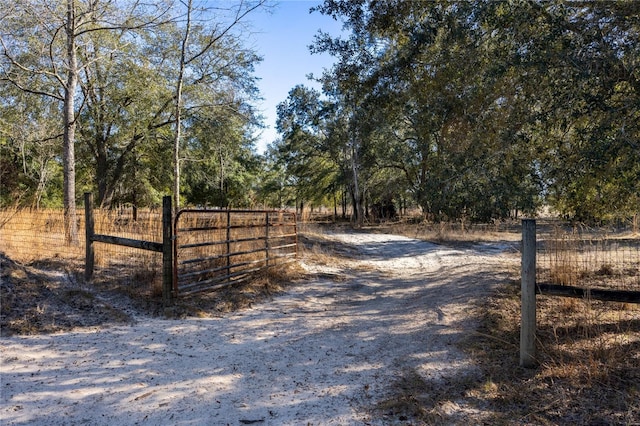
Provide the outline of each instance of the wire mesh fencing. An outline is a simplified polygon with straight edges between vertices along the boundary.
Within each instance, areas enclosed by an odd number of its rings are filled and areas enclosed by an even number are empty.
[[[99,280],[101,275],[126,283],[131,291],[138,293],[145,293],[157,297],[162,296],[162,253],[144,250],[127,246],[98,242],[94,242],[96,276]],[[94,232],[98,234],[129,239],[162,243],[162,210],[144,210],[127,207],[113,210],[98,209],[94,210]]]
[[[5,209],[0,211],[0,250],[7,256],[20,263],[28,264],[54,259],[72,262],[81,262],[84,255],[84,241],[81,237],[75,243],[67,243],[65,235],[64,214],[62,209],[44,209],[40,210],[22,209]],[[77,220],[80,236],[84,229],[84,219],[83,215],[78,215]]]
[[[585,228],[555,226],[539,236],[537,244],[537,264],[536,283],[604,290],[628,292],[640,292],[640,239],[637,234],[605,231]]]
[[[42,209],[38,210],[24,209],[0,209],[0,252],[13,260],[26,265],[49,265],[58,268],[63,267],[68,273],[80,276],[84,269],[85,253],[85,221],[84,210],[78,208],[77,221],[78,237],[76,241],[70,241],[67,237],[65,215],[62,209]],[[161,271],[162,259],[159,253],[148,252],[129,247],[101,243],[97,242],[95,251],[96,283],[108,281],[127,285],[131,288],[151,292],[161,291]],[[138,210],[124,207],[116,209],[94,209],[95,233],[153,241],[162,241],[162,211],[146,210]]]
[[[163,246],[163,211],[124,207],[115,209],[91,209],[88,237],[84,209],[79,209],[76,221],[78,238],[74,242],[68,239],[68,220],[62,210],[0,210],[0,252],[13,260],[27,265],[36,263],[65,270],[78,277],[84,272],[85,280],[97,285],[117,286],[135,294],[168,297],[163,278],[165,274],[162,252],[148,249],[151,244]],[[176,218],[174,241],[178,242],[175,252],[177,262],[174,266],[175,276],[169,269],[169,275],[180,281],[180,294],[209,290],[237,282],[254,272],[287,262],[296,256],[297,250],[297,227],[295,213],[269,211],[213,210],[187,210],[180,211]],[[134,242],[146,245],[144,249],[126,245]],[[171,297],[178,295],[178,285],[174,284]],[[87,237],[92,243],[87,248]]]
[[[295,258],[297,251],[297,226],[295,213],[290,212],[259,210],[200,210],[186,209],[178,213],[175,224],[175,269],[176,293],[187,294],[210,290],[238,283],[249,278],[255,273],[277,265],[281,265]]]

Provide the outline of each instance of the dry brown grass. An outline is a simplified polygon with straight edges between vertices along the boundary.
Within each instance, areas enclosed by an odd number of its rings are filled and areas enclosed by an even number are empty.
[[[114,268],[111,274],[104,273],[89,286],[83,285],[79,278],[69,271],[59,273],[51,270],[57,265],[23,266],[4,256],[0,256],[2,274],[0,278],[0,293],[2,297],[0,305],[0,328],[2,335],[47,333],[68,330],[79,327],[106,325],[133,321],[127,312],[132,310],[141,315],[165,315],[171,317],[184,317],[188,316],[207,317],[217,316],[249,307],[253,304],[266,300],[304,278],[305,274],[298,264],[292,263],[275,266],[240,284],[224,287],[214,291],[181,298],[170,308],[165,309],[162,299],[161,280],[155,270],[138,270],[132,277],[119,275]]]
[[[322,265],[338,264],[342,264],[348,259],[356,255],[357,249],[353,246],[329,239],[323,234],[321,230],[309,231],[300,234],[298,239],[299,243],[299,250],[301,254],[312,262]]]
[[[381,414],[397,419],[397,413],[407,413],[424,424],[436,424],[446,421],[456,423],[454,397],[463,397],[481,412],[477,424],[518,425],[603,424],[640,425],[640,309],[638,305],[599,302],[578,299],[538,297],[538,366],[534,369],[518,368],[520,307],[519,302],[519,283],[515,271],[513,281],[502,283],[497,292],[478,306],[473,315],[479,315],[480,328],[463,342],[461,348],[471,356],[482,371],[481,380],[464,378],[445,384],[427,381],[415,372],[406,371],[394,385],[395,396],[382,401],[377,408]],[[294,263],[270,269],[255,279],[237,286],[221,288],[217,291],[184,298],[167,313],[162,307],[156,267],[139,271],[130,277],[122,277],[117,265],[104,269],[111,272],[92,284],[91,288],[84,287],[73,264],[63,259],[36,262],[26,267],[2,256],[0,327],[3,335],[14,333],[24,334],[56,331],[77,327],[130,321],[113,295],[126,293],[127,301],[144,313],[166,313],[175,316],[214,316],[245,308],[270,297],[307,278],[304,272]],[[300,238],[301,252],[307,259],[326,264],[346,263],[353,254],[353,248],[331,242],[322,236],[322,229],[309,229]],[[459,234],[439,232],[439,242],[466,243],[489,241],[514,241],[514,232],[480,235],[466,231]],[[423,232],[405,226],[405,235],[414,236]],[[62,275],[51,275],[51,269],[62,271]]]
[[[391,223],[383,226],[382,228],[389,232],[438,243],[449,244],[472,243],[503,241],[519,241],[521,238],[520,223],[513,221],[507,222],[496,222],[492,224],[473,224],[451,223],[429,223],[425,222],[415,223],[407,222]]]
[[[287,263],[268,268],[254,275],[251,280],[246,280],[236,284],[221,287],[213,291],[198,293],[178,298],[172,307],[164,309],[164,314],[171,317],[182,317],[193,316],[202,318],[211,317],[218,317],[236,311],[249,308],[253,305],[270,299],[279,293],[286,291],[287,287],[295,285],[308,277],[298,263]]]
[[[62,225],[62,210],[18,210],[6,209],[0,211],[0,239],[2,251],[16,261],[23,263],[29,263],[37,260],[48,259],[62,259],[67,260],[80,258],[84,253],[84,245],[66,245],[64,235],[64,229]]]
[[[469,354],[482,371],[482,380],[472,380],[463,377],[446,383],[429,382],[412,372],[406,372],[395,384],[395,394],[382,402],[377,408],[391,418],[398,418],[396,413],[408,413],[408,417],[425,424],[465,424],[456,412],[455,397],[462,398],[476,411],[474,424],[499,425],[640,425],[640,305],[594,301],[586,299],[538,296],[537,346],[538,366],[534,369],[519,368],[520,299],[518,271],[514,270],[511,281],[503,283],[492,297],[478,305],[475,313],[479,316],[480,328],[463,342],[461,348]],[[577,254],[575,241],[568,240],[556,248],[555,279],[565,284],[574,284],[588,278],[622,279],[618,262],[637,261],[637,252],[616,255],[601,249],[597,255],[592,252]],[[486,232],[432,226],[428,232],[408,225],[394,225],[394,231],[406,235],[444,244],[461,245],[495,241],[517,241],[522,237],[507,226],[504,232],[493,230]],[[630,268],[632,279],[637,276],[637,263]],[[587,264],[592,269],[588,275],[584,271]]]
[[[401,372],[399,376],[391,385],[391,395],[376,404],[374,410],[379,417],[391,424],[398,424],[397,420],[404,422],[399,424],[438,425],[445,424],[450,425],[474,423],[469,421],[470,415],[459,404],[463,398],[478,400],[478,395],[472,390],[479,384],[474,378],[464,375],[443,380],[439,378],[426,378],[415,370],[408,369]]]
[[[64,236],[63,213],[61,209],[37,210],[0,210],[0,239],[3,253],[19,263],[27,264],[37,261],[54,259],[75,262],[83,260],[85,254],[84,215],[78,213],[79,239],[78,243],[67,243]],[[157,211],[139,211],[137,220],[133,220],[130,211],[116,210],[95,210],[95,233],[150,241],[162,241],[161,216]],[[150,255],[146,252],[125,247],[96,243],[96,266],[103,266],[121,263],[136,263],[144,264],[149,262]]]
[[[575,230],[567,230],[556,227],[549,234],[541,235],[540,249],[538,251],[538,272],[537,281],[541,283],[619,290],[631,290],[640,291],[640,240],[637,235],[628,233],[579,232]]]
[[[76,328],[118,323],[126,323],[132,320],[126,312],[102,297],[94,289],[83,286],[74,272],[66,267],[64,263],[56,264],[45,264],[41,262],[34,266],[21,265],[0,254],[0,334],[4,336],[15,334],[31,334],[48,333],[69,330]]]
[[[538,368],[529,370],[518,368],[519,316],[519,302],[518,283],[514,282],[492,298],[485,309],[479,334],[469,339],[467,350],[477,359],[485,374],[494,385],[485,397],[490,404],[492,414],[488,420],[491,424],[537,424],[546,425],[569,424],[639,424],[640,418],[640,310],[625,305],[564,298],[538,297],[538,325],[537,338]],[[483,394],[483,389],[477,388],[478,395]]]
[[[100,295],[100,303],[95,298],[93,305],[98,306],[105,297],[116,305],[128,304],[143,314],[181,316],[193,313],[197,315],[218,314],[245,307],[274,293],[285,283],[296,279],[300,273],[293,264],[276,266],[254,275],[245,283],[219,289],[208,296],[197,295],[190,299],[179,300],[172,309],[165,310],[162,301],[161,254],[109,244],[95,243],[96,269],[91,283],[84,283],[82,277],[84,266],[84,220],[80,214],[80,244],[70,245],[65,243],[62,210],[1,210],[0,215],[0,238],[3,257],[2,302],[2,332],[22,333],[49,332],[82,325],[83,321],[72,321],[65,325],[65,316],[97,316],[87,307],[84,313],[73,311],[72,306],[80,304],[79,299],[93,294]],[[95,233],[156,242],[161,240],[161,212],[139,210],[135,221],[130,210],[95,210]],[[255,228],[242,229],[242,223],[251,225],[255,215],[248,214],[233,223],[233,238],[250,238]],[[232,249],[238,251],[249,250],[250,241]],[[234,260],[251,260],[248,255],[243,255]],[[193,254],[199,256],[212,255],[201,251]],[[32,271],[22,278],[20,271]],[[109,322],[104,317],[93,322]],[[207,235],[208,242],[216,236]],[[68,294],[75,296],[70,301]],[[276,229],[275,235],[283,231]],[[239,232],[249,232],[240,236]]]
[[[555,235],[549,247],[545,250],[544,254],[549,258],[549,276],[552,283],[563,285],[575,286],[578,282],[579,276],[577,242],[564,236],[559,235]]]

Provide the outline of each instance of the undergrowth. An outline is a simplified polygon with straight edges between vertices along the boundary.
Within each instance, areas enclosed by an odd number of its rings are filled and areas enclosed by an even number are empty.
[[[479,379],[462,378],[446,385],[427,381],[416,372],[406,371],[393,386],[396,391],[395,397],[381,401],[377,408],[382,415],[402,413],[424,425],[456,420],[455,396],[462,397],[476,410],[479,424],[504,425],[640,425],[640,306],[556,297],[538,297],[537,368],[525,369],[518,366],[520,307],[518,282],[514,280],[500,285],[491,298],[482,301],[474,311],[479,317],[480,328],[461,343],[461,348],[469,354],[482,373]],[[117,265],[102,275],[87,289],[72,268],[63,269],[63,274],[53,275],[46,270],[61,269],[43,262],[21,265],[2,255],[0,327],[3,335],[54,332],[78,327],[130,322],[132,318],[120,309],[116,301],[121,296],[143,313],[180,317],[189,316],[215,316],[242,309],[269,298],[308,277],[297,263],[271,268],[247,282],[179,299],[168,311],[162,304],[161,279],[157,265],[141,268],[132,278],[119,275]],[[353,248],[324,239],[321,232],[300,235],[300,252],[305,259],[327,265],[346,261],[353,253]],[[485,241],[467,233],[463,238],[440,232],[439,241]],[[514,236],[509,235],[498,240],[512,240]]]
[[[71,268],[62,272],[53,270],[51,264],[41,262],[27,265],[19,264],[0,253],[0,334],[4,336],[15,334],[23,335],[58,332],[89,326],[101,326],[119,323],[129,323],[135,320],[130,314],[181,318],[189,316],[212,317],[247,308],[254,304],[268,299],[303,278],[305,274],[298,264],[292,263],[275,266],[254,275],[251,280],[210,291],[177,298],[172,306],[164,307],[162,296],[162,279],[156,268],[139,268],[132,274],[122,274],[117,267],[104,270],[88,286]]]
[[[537,367],[533,369],[518,368],[519,330],[519,300],[518,283],[514,282],[495,294],[485,306],[478,334],[469,339],[466,349],[476,360],[490,386],[480,386],[474,391],[489,404],[489,424],[559,425],[564,424],[595,425],[640,425],[640,310],[638,306],[558,297],[538,297],[537,332]]]

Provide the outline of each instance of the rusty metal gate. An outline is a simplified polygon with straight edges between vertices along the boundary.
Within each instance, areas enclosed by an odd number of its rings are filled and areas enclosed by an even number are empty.
[[[217,210],[183,209],[176,215],[174,229],[174,296],[206,291],[241,282],[251,277],[255,272],[290,261],[297,256],[297,230],[295,213],[282,211],[250,210]]]

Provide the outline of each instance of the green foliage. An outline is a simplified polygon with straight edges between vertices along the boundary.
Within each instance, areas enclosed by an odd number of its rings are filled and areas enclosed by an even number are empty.
[[[340,168],[331,146],[332,140],[329,129],[331,105],[321,100],[318,92],[303,86],[296,86],[289,93],[288,99],[278,105],[277,129],[283,134],[283,139],[274,144],[271,155],[276,158],[275,168],[283,171],[286,179],[278,179],[276,174],[271,182],[272,186],[280,187],[291,186],[294,191],[284,203],[291,205],[307,204],[312,205],[326,205],[339,186]]]
[[[174,170],[171,162],[176,118],[174,104],[181,43],[185,27],[183,2],[89,2],[75,1],[73,39],[77,55],[78,89],[75,95],[75,150],[76,190],[97,192],[96,203],[105,206],[131,203],[139,206],[156,205],[171,191]],[[190,57],[182,82],[182,137],[179,162],[188,168],[184,202],[195,204],[238,205],[247,206],[253,203],[250,189],[258,172],[250,132],[258,120],[250,104],[256,97],[254,66],[260,59],[245,45],[242,33],[232,29],[244,12],[260,6],[262,2],[243,2],[216,9],[216,13],[200,8],[194,14],[186,51]],[[61,109],[65,84],[64,70],[70,68],[66,62],[65,28],[66,3],[51,7],[29,0],[21,0],[0,6],[2,59],[0,63],[0,120],[2,124],[2,191],[0,201],[3,205],[16,204],[39,206],[61,204],[62,152],[63,123]],[[211,186],[212,176],[218,180]]]
[[[575,220],[606,221],[623,219],[640,212],[640,2],[630,0],[613,2],[511,1],[419,1],[325,0],[315,11],[343,20],[346,32],[339,39],[320,33],[311,51],[332,53],[337,63],[322,75],[323,93],[301,86],[294,87],[278,108],[278,129],[281,135],[264,158],[254,154],[251,133],[259,121],[252,104],[257,95],[253,67],[260,59],[218,14],[207,20],[195,8],[185,48],[185,21],[180,18],[186,3],[122,3],[77,1],[78,88],[75,97],[77,191],[97,191],[97,202],[106,206],[121,204],[156,205],[171,188],[175,176],[173,144],[177,141],[177,160],[182,171],[181,201],[193,205],[252,207],[258,205],[273,207],[327,205],[350,199],[359,220],[364,206],[393,201],[418,205],[430,219],[486,221],[534,213],[544,204]],[[0,5],[2,53],[0,64],[0,204],[42,207],[62,204],[64,120],[62,112],[67,54],[64,36],[66,8],[21,0]],[[228,10],[247,11],[260,3],[249,2]],[[131,17],[116,5],[140,6]],[[100,28],[103,22],[121,22],[122,28]],[[176,103],[178,81],[183,89]]]
[[[348,118],[349,137],[342,139],[345,149],[357,139],[358,166],[363,188],[377,188],[370,193],[373,198],[409,191],[428,217],[438,220],[468,219],[482,221],[511,216],[520,212],[533,213],[545,202],[561,212],[578,220],[606,220],[628,217],[640,210],[639,88],[640,28],[640,4],[632,1],[608,2],[463,2],[347,1],[327,0],[316,10],[344,21],[348,37],[334,39],[324,33],[319,36],[313,50],[334,54],[338,63],[322,77],[326,93],[343,112],[357,105]]]
[[[57,134],[58,112],[54,105],[46,99],[21,92],[7,85],[3,85],[7,102],[0,105],[0,184],[0,206],[38,207],[61,207],[61,192],[62,168],[59,160],[61,152],[60,141],[61,135]]]

